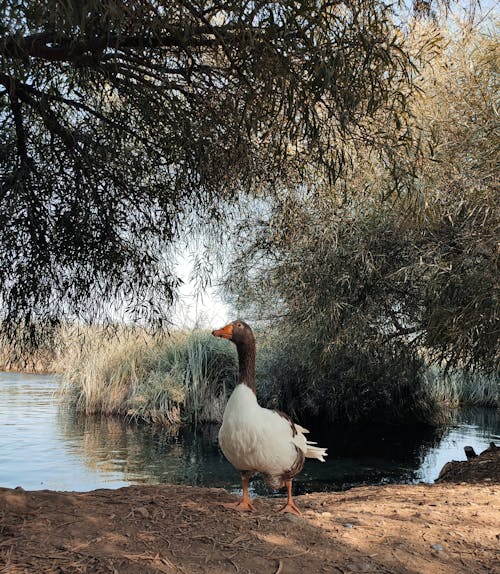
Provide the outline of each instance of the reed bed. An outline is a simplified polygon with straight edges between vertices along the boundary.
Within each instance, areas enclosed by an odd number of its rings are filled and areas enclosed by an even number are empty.
[[[174,332],[167,336],[155,336],[142,329],[121,326],[107,327],[71,327],[66,324],[52,340],[55,346],[43,348],[40,355],[21,358],[18,363],[19,370],[57,372],[63,374],[62,397],[76,411],[86,414],[118,415],[149,422],[165,424],[220,422],[225,404],[236,378],[237,362],[234,346],[227,342],[213,337],[208,331]],[[313,342],[304,337],[296,347],[275,332],[257,332],[257,382],[259,401],[265,406],[285,410],[303,420],[320,417],[332,420],[363,423],[381,418],[386,422],[436,422],[448,410],[465,405],[500,407],[500,387],[497,376],[455,370],[450,371],[423,363],[411,364],[405,357],[379,352],[376,356],[356,350],[356,361],[352,360],[353,349],[339,349],[324,361],[316,360]],[[12,356],[4,345],[3,357]],[[360,369],[353,369],[362,360]]]
[[[232,347],[204,332],[177,332],[167,336],[152,336],[141,330],[123,330],[110,335],[103,333],[88,334],[76,345],[69,346],[60,369],[64,375],[63,394],[75,410],[88,414],[98,413],[123,415],[135,419],[170,424],[185,422],[199,423],[220,421],[229,390],[232,386],[236,370],[236,357]]]
[[[428,393],[436,403],[455,408],[461,406],[479,406],[500,408],[500,381],[498,373],[474,373],[458,370],[449,371],[435,366],[430,366],[425,373],[425,383]]]

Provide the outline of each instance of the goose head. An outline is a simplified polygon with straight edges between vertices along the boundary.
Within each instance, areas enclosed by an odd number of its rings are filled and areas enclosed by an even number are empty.
[[[253,346],[255,343],[255,339],[252,330],[248,324],[241,320],[236,320],[219,329],[212,331],[212,335],[232,341],[237,347],[244,346]]]

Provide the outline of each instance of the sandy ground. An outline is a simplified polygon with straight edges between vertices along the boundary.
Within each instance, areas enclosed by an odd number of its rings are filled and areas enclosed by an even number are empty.
[[[49,491],[26,492],[20,489],[0,489],[0,573],[131,573],[254,573],[259,574],[316,573],[400,573],[417,574],[500,573],[500,483],[491,480],[477,484],[395,485],[362,487],[339,493],[304,495],[296,499],[303,512],[302,517],[274,514],[284,501],[280,499],[256,499],[257,513],[240,514],[220,505],[235,498],[223,490],[168,485],[127,487],[117,490],[99,490],[87,493],[65,493]]]

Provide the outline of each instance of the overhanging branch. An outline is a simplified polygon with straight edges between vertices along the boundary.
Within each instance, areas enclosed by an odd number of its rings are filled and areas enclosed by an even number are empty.
[[[29,158],[27,148],[21,104],[18,98],[18,95],[14,86],[11,87],[10,96],[11,107],[13,115],[16,133],[17,150],[18,150],[19,157],[23,166],[29,166]]]
[[[47,32],[32,35],[21,38],[7,37],[0,41],[0,54],[6,57],[19,58],[28,56],[51,61],[81,62],[85,57],[98,55],[107,49],[156,48],[168,47],[191,48],[207,47],[214,48],[232,40],[238,41],[238,33],[233,26],[217,27],[210,26],[184,27],[173,26],[169,28],[164,28],[161,33],[153,34],[118,35],[114,34],[78,41],[72,41]],[[250,28],[246,31],[256,34],[263,32],[255,28]]]

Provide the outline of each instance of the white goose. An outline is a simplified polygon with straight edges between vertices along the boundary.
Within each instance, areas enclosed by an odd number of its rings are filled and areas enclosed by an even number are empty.
[[[325,448],[317,447],[303,436],[310,431],[296,424],[284,413],[261,407],[257,402],[255,382],[255,362],[256,352],[255,339],[251,328],[243,321],[237,320],[220,329],[213,331],[212,335],[232,341],[237,347],[239,366],[239,381],[229,399],[224,412],[222,425],[219,432],[219,444],[224,454],[231,464],[241,473],[243,482],[243,496],[239,501],[224,505],[243,511],[255,510],[248,493],[248,485],[250,477],[259,472],[272,487],[279,488],[286,484],[288,495],[287,502],[279,511],[301,514],[292,498],[292,479],[302,470],[305,458],[314,458],[324,462]]]

